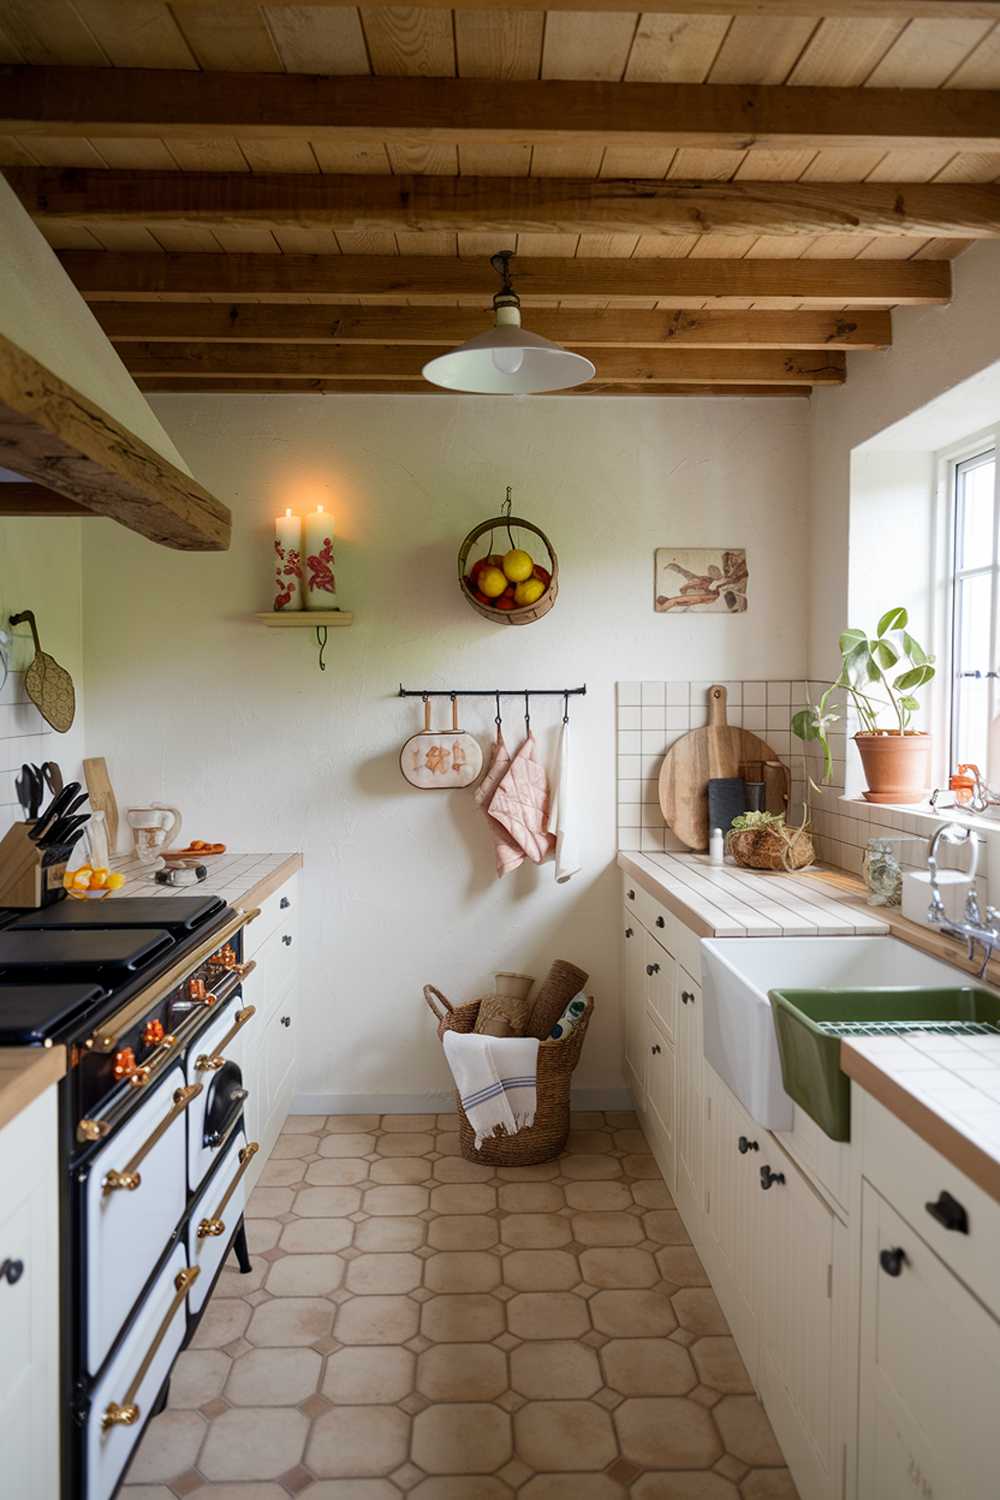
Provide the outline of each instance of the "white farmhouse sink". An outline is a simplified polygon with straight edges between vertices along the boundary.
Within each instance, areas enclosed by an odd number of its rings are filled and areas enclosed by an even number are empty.
[[[784,1090],[769,993],[771,989],[819,988],[850,989],[895,986],[938,986],[969,982],[966,974],[892,937],[842,937],[702,939],[704,1056],[757,1122],[773,1130],[790,1130],[795,1105]]]

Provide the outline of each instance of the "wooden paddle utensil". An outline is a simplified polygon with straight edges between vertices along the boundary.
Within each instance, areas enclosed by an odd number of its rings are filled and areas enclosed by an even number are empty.
[[[737,777],[740,764],[747,761],[774,762],[780,759],[763,740],[750,731],[727,723],[727,690],[716,683],[708,691],[709,725],[690,732],[668,749],[659,775],[659,802],[666,822],[674,834],[692,850],[707,850],[709,840],[707,791],[709,778]]]
[[[25,674],[24,685],[28,696],[48,723],[58,732],[68,732],[75,718],[75,692],[73,682],[68,672],[55,661],[53,657],[41,649],[33,610],[27,610],[10,616],[9,623],[13,626],[25,622],[30,626],[36,653]]]

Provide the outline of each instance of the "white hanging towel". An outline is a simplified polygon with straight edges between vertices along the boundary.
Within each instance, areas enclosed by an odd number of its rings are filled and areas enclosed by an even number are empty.
[[[476,1149],[502,1125],[510,1136],[533,1125],[535,1116],[538,1039],[529,1037],[500,1039],[477,1033],[459,1033],[448,1029],[443,1036],[444,1052],[461,1099],[461,1103],[474,1132]]]
[[[565,883],[581,869],[574,826],[572,819],[573,809],[571,783],[569,723],[566,719],[562,725],[555,772],[552,781],[546,831],[555,837],[555,878],[558,883]]]

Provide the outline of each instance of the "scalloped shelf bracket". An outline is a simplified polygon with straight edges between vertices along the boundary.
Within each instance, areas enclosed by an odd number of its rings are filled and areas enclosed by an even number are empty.
[[[355,618],[352,612],[337,610],[301,610],[297,611],[276,611],[256,613],[255,618],[269,628],[315,628],[319,652],[319,665],[321,672],[326,670],[324,657],[329,628],[342,628],[351,626]]]

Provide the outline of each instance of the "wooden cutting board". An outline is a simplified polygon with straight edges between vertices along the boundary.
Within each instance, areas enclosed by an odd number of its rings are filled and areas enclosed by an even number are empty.
[[[727,691],[722,685],[713,685],[708,692],[709,721],[707,726],[690,732],[668,749],[659,775],[659,801],[665,820],[675,835],[691,849],[705,850],[709,841],[707,784],[711,778],[738,776],[740,764],[750,761],[776,761],[780,759],[765,742],[751,731],[727,724]]]
[[[110,781],[105,758],[97,758],[83,759],[83,769],[92,810],[105,812],[109,851],[112,855],[116,852],[119,824],[119,811],[114,791]]]

